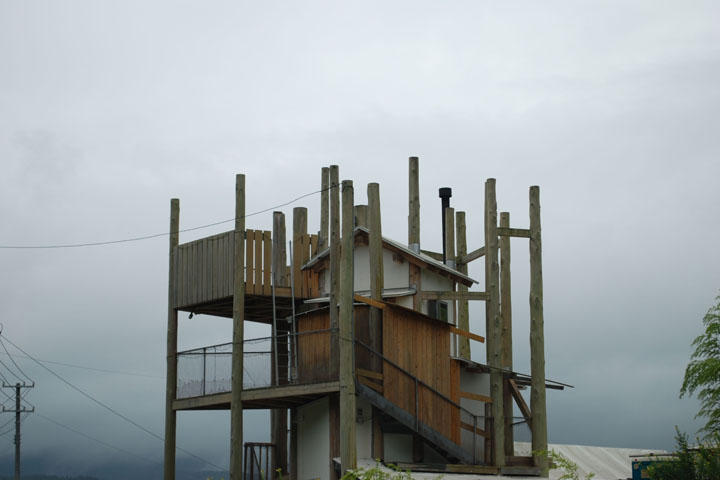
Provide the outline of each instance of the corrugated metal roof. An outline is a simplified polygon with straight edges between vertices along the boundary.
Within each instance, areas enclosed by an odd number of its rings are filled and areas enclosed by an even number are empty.
[[[594,480],[624,480],[632,478],[632,462],[631,455],[643,455],[668,453],[662,450],[656,450],[569,445],[550,444],[549,449],[557,451],[579,466],[580,478],[584,478],[590,472],[595,473]],[[537,480],[541,477],[528,476],[485,475],[443,473],[442,480],[467,480],[471,479],[486,480]],[[531,448],[530,443],[524,442],[515,442],[515,454],[519,456],[530,456]],[[435,479],[441,474],[412,472],[412,479],[427,480]],[[377,465],[373,459],[358,459],[358,467],[368,469]],[[558,480],[564,473],[558,469],[552,469],[549,476],[549,480]]]

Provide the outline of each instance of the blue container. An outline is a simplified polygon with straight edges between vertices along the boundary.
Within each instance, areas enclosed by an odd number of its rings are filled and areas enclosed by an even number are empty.
[[[632,460],[632,480],[651,480],[647,468],[655,462],[650,460]]]

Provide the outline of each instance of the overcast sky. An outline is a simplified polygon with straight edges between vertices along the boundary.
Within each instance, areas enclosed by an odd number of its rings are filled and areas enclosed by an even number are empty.
[[[482,246],[483,182],[496,177],[499,210],[510,212],[513,227],[527,228],[528,186],[541,186],[547,375],[577,388],[548,394],[550,442],[671,449],[675,425],[692,434],[701,424],[693,418],[699,404],[693,399],[678,399],[682,375],[704,315],[720,289],[720,188],[720,7],[715,1],[497,2],[184,2],[0,1],[0,244],[25,246],[114,240],[168,231],[170,197],[181,198],[181,229],[229,219],[234,215],[234,174],[247,174],[247,212],[269,208],[320,188],[320,167],[339,164],[341,178],[355,181],[356,203],[365,203],[366,184],[380,182],[384,235],[406,241],[407,157],[420,156],[422,248],[440,250],[438,187],[453,187],[452,206],[467,212],[470,249]],[[61,376],[154,431],[163,434],[167,280],[167,236],[137,243],[59,250],[0,250],[0,318],[3,334],[39,359],[149,375],[122,375],[51,365]],[[162,459],[162,443],[107,413],[29,361],[18,358],[19,365],[38,383],[27,397],[40,414],[154,461]],[[24,423],[24,453],[56,460],[58,473],[79,473],[86,462],[139,460],[63,430],[36,414]],[[221,466],[228,464],[229,418],[228,413],[179,413],[179,444]],[[528,372],[527,243],[513,239],[516,370]],[[231,341],[230,320],[180,316],[180,349]],[[266,440],[266,414],[247,415],[245,440]],[[310,208],[310,230],[319,230],[318,195],[293,204]],[[231,229],[230,223],[181,236],[181,242]],[[247,219],[248,228],[271,228],[271,213]],[[12,449],[10,433],[0,440],[0,453]],[[477,261],[470,274],[482,280],[482,261]],[[485,327],[477,318],[472,327],[481,335]]]

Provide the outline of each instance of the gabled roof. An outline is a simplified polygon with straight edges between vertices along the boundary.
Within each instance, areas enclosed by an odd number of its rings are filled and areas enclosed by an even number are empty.
[[[422,253],[416,253],[403,244],[383,236],[382,239],[383,247],[400,255],[407,261],[421,267],[452,279],[468,286],[478,282],[470,277],[461,273],[454,269]],[[326,263],[329,259],[330,248],[328,247],[321,251],[312,259],[302,266],[302,269],[315,268],[313,269],[321,270],[327,267]],[[355,227],[354,233],[356,243],[359,237],[367,237],[370,231],[364,227]]]

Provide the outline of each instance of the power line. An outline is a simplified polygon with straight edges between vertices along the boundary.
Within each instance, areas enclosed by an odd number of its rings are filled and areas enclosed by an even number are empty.
[[[165,443],[164,438],[136,422],[109,406],[77,387],[26,352],[6,336],[5,339],[12,345],[44,369],[73,389],[95,403],[134,426],[139,429]],[[214,464],[180,447],[176,447],[177,450],[220,470],[226,469]]]
[[[73,428],[59,422],[50,418],[39,413],[35,412],[37,417],[38,416],[60,427],[79,435],[98,443],[110,448],[117,450],[121,452],[141,459],[147,462],[152,462],[152,460],[145,457],[126,450],[86,434]]]
[[[15,366],[20,373],[31,383],[35,382],[27,375],[23,372],[8,351],[2,340],[2,336],[0,335],[0,344],[3,348],[6,353],[9,357],[11,361]],[[0,333],[2,328],[0,324]]]
[[[51,364],[75,368],[107,373],[117,374],[160,379],[164,379],[164,376],[121,371],[98,368],[80,365],[41,359],[37,360],[42,363]],[[6,353],[8,356],[18,358],[30,359],[30,357],[26,356]]]
[[[143,236],[99,242],[88,242],[72,244],[61,244],[33,246],[23,245],[0,245],[0,249],[51,249],[76,248],[108,245],[134,242],[152,239],[170,235],[171,231]],[[304,194],[287,202],[242,216],[216,222],[186,229],[182,229],[177,233],[184,233],[207,228],[235,221],[241,218],[246,218],[268,212],[289,205],[309,196],[314,195],[338,186],[338,184],[333,184],[326,188]]]

